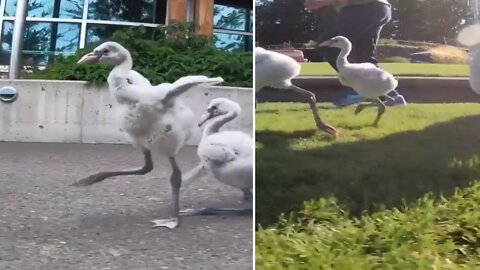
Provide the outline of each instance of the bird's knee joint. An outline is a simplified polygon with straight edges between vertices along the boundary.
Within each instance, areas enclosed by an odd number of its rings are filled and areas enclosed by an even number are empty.
[[[172,177],[171,181],[171,185],[173,189],[178,190],[181,188],[181,179],[173,179]]]

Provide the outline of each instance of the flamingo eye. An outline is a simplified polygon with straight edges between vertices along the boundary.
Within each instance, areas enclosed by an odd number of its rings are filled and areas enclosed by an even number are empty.
[[[217,109],[217,106],[213,105],[215,106],[211,106],[208,110],[208,112],[212,113],[216,111],[217,111],[218,107]]]
[[[103,52],[106,56],[109,52],[109,50],[108,49],[104,49]]]

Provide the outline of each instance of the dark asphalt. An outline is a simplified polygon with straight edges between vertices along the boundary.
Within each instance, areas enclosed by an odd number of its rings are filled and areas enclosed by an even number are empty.
[[[142,154],[131,146],[109,145],[11,143],[0,143],[0,270],[51,270],[55,269],[88,270],[111,270],[212,269],[252,269],[252,217],[184,217],[180,228],[175,230],[161,229],[151,229],[151,219],[168,217],[170,207],[169,166],[167,159],[161,158],[156,159],[156,169],[145,176],[118,177],[89,187],[79,188],[69,186],[73,181],[103,169],[128,169],[142,165]],[[243,202],[241,193],[207,178],[191,185],[182,195],[182,208],[207,206],[239,207]],[[178,161],[184,173],[197,162],[195,148],[186,148],[179,154]]]

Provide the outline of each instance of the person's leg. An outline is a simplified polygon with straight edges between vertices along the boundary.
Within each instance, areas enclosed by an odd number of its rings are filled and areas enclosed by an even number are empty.
[[[365,28],[364,34],[356,40],[357,50],[357,57],[359,62],[369,62],[376,65],[378,64],[378,60],[376,58],[376,50],[381,31],[384,25],[388,23],[391,19],[391,6],[381,3],[370,3],[372,13],[378,14],[377,20],[369,26]]]

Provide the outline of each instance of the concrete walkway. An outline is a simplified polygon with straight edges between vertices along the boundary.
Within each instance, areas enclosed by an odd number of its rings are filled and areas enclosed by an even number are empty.
[[[98,170],[137,167],[142,163],[142,155],[130,146],[70,144],[0,143],[0,270],[48,270],[52,269],[97,270],[226,269],[252,269],[252,217],[184,217],[182,226],[178,230],[151,229],[150,219],[168,217],[170,206],[169,168],[167,160],[158,159],[156,170],[148,175],[139,177],[119,177],[85,188],[76,188],[67,186],[75,180]],[[182,207],[217,206],[242,206],[242,194],[211,179],[201,179],[182,194]],[[197,162],[195,148],[187,148],[179,155],[179,164],[185,171]]]

